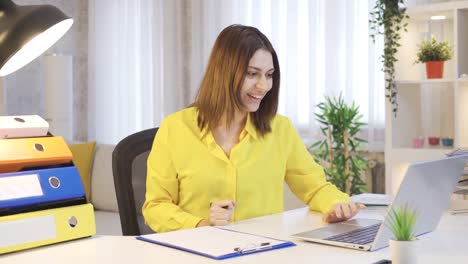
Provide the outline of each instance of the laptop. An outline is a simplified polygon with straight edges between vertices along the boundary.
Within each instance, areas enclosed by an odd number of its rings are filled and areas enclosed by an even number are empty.
[[[447,207],[451,196],[468,160],[468,155],[462,156],[447,157],[440,159],[413,163],[409,165],[404,178],[394,199],[386,212],[390,211],[393,206],[401,207],[407,205],[411,208],[416,209],[419,215],[415,228],[415,235],[418,236],[433,231],[436,227],[444,211]],[[374,251],[388,246],[389,240],[392,236],[386,222],[389,218],[388,212],[383,221],[372,219],[353,219],[343,222],[330,224],[324,227],[305,232],[294,234],[293,237],[312,242],[320,243],[366,251]]]

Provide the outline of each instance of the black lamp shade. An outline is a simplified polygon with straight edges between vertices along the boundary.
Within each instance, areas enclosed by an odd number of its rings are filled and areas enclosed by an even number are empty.
[[[15,71],[28,63],[43,53],[64,35],[72,25],[73,21],[57,8],[50,5],[41,5],[19,6],[15,4],[10,0],[0,0],[0,76],[6,75]]]

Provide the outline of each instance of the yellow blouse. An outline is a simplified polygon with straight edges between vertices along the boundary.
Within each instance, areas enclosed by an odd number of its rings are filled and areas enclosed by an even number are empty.
[[[233,200],[237,202],[232,221],[236,221],[276,213],[283,211],[283,182],[285,181],[296,195],[313,210],[326,212],[335,204],[341,202],[349,202],[349,196],[326,181],[323,170],[312,158],[290,121],[285,117],[278,115],[272,120],[272,132],[262,137],[258,135],[249,117],[241,134],[239,143],[232,148],[229,159],[210,133],[203,138],[202,133],[197,125],[197,110],[191,107],[168,116],[162,123],[155,138],[147,164],[146,200],[143,206],[143,214],[147,225],[157,232],[164,232],[195,227],[202,219],[208,219],[210,202],[221,200]]]

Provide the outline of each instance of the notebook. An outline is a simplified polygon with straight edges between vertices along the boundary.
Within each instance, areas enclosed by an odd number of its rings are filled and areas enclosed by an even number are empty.
[[[163,233],[159,233],[139,236],[136,239],[168,247],[219,260],[272,250],[293,246],[296,246],[293,242],[281,240],[245,233],[217,227],[206,226],[208,227],[203,227]]]
[[[447,206],[451,195],[458,181],[461,176],[465,165],[468,161],[468,156],[454,156],[440,159],[413,163],[409,165],[404,178],[399,188],[398,192],[390,206],[389,212],[393,206],[408,206],[416,210],[419,214],[415,228],[415,235],[418,236],[432,231],[436,228],[444,210]],[[340,223],[330,224],[321,228],[292,235],[293,237],[302,239],[307,241],[344,247],[367,251],[373,251],[387,246],[392,235],[386,223],[389,217],[388,213],[383,222],[379,220],[371,219],[354,219]]]

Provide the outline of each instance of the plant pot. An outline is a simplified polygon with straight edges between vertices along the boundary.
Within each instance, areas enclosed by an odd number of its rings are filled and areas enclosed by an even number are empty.
[[[443,77],[444,65],[444,61],[430,61],[426,62],[426,70],[427,78],[430,79],[436,79],[441,78]]]
[[[438,137],[430,136],[429,135],[428,140],[429,145],[434,146],[438,146],[440,143],[440,138]]]
[[[417,263],[418,250],[419,244],[419,240],[415,239],[410,241],[399,241],[390,239],[390,244],[391,256],[392,264],[410,264]]]
[[[453,147],[454,141],[454,139],[453,138],[445,137],[443,138],[442,139],[442,145],[446,147]]]
[[[424,145],[424,139],[425,141],[424,137],[420,136],[419,137],[413,138],[413,147],[416,148],[422,148]]]

